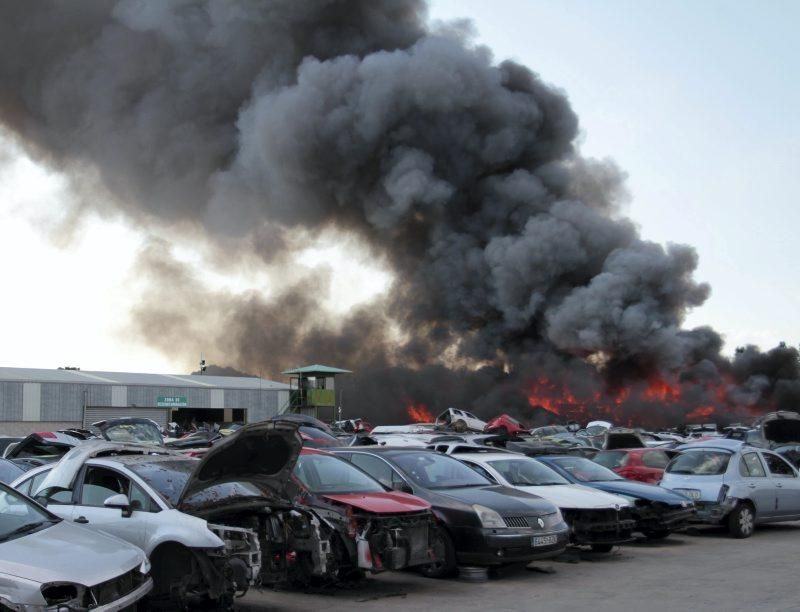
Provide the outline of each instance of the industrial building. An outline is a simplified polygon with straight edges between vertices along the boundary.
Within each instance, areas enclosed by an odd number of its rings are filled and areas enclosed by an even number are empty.
[[[137,416],[150,418],[162,425],[172,421],[183,423],[193,419],[198,422],[252,422],[264,420],[289,408],[289,385],[259,378],[194,375],[177,375],[49,369],[0,368],[0,435],[19,435],[38,430],[44,431],[87,426],[99,420],[124,416]]]

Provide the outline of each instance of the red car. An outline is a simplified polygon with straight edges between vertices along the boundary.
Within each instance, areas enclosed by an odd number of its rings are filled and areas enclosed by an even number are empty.
[[[512,437],[518,434],[527,433],[529,432],[520,422],[506,414],[502,414],[488,421],[484,429],[484,432],[510,436]]]
[[[593,461],[610,469],[624,478],[651,484],[658,484],[662,477],[665,468],[670,461],[680,453],[676,451],[659,448],[635,448],[633,449],[618,449],[601,451],[594,456]]]
[[[294,469],[293,486],[295,503],[312,511],[320,517],[326,536],[331,543],[331,555],[320,578],[337,581],[365,571],[376,572],[429,565],[434,559],[432,551],[436,536],[436,525],[430,503],[406,492],[389,490],[353,464],[326,451],[304,447]],[[305,575],[305,581],[314,576]]]

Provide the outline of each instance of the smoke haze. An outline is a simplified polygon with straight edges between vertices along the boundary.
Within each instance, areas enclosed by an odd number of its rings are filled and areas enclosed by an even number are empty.
[[[692,246],[646,242],[620,210],[626,199],[623,172],[610,161],[584,158],[576,146],[579,126],[566,94],[510,60],[497,63],[487,49],[472,44],[469,24],[429,25],[422,0],[374,0],[174,1],[0,3],[0,121],[34,157],[68,174],[79,187],[102,189],[107,196],[83,204],[121,212],[144,229],[185,224],[232,269],[254,257],[278,276],[278,286],[268,293],[208,290],[199,271],[176,260],[167,244],[153,238],[141,256],[137,272],[146,289],[132,311],[133,329],[149,344],[177,357],[204,351],[230,367],[275,378],[281,370],[306,363],[331,363],[357,372],[343,381],[348,410],[381,423],[405,418],[405,404],[421,400],[436,410],[455,404],[488,416],[505,410],[532,419],[534,406],[562,414],[552,399],[596,413],[611,410],[620,421],[678,422],[709,406],[737,419],[770,408],[796,408],[800,395],[797,350],[779,347],[765,354],[747,346],[732,362],[720,356],[721,338],[710,328],[683,329],[686,312],[703,304],[711,289],[694,278],[698,258]],[[349,237],[393,275],[391,286],[381,296],[336,318],[321,306],[330,288],[315,272],[294,273],[291,258],[328,230]]]

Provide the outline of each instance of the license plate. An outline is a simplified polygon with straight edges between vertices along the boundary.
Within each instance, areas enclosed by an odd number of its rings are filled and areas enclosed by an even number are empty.
[[[547,536],[536,536],[532,538],[532,546],[535,547],[550,546],[558,543],[558,539],[556,535],[549,535]]]
[[[701,492],[699,490],[687,489],[673,489],[677,492],[682,494],[691,499],[695,500],[699,500],[701,496]]]

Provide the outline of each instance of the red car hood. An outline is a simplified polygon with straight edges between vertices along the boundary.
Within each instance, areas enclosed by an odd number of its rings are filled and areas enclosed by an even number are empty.
[[[427,502],[415,496],[401,492],[386,492],[382,493],[324,495],[325,499],[352,506],[370,512],[386,514],[410,512],[415,512],[430,509],[431,505]]]

